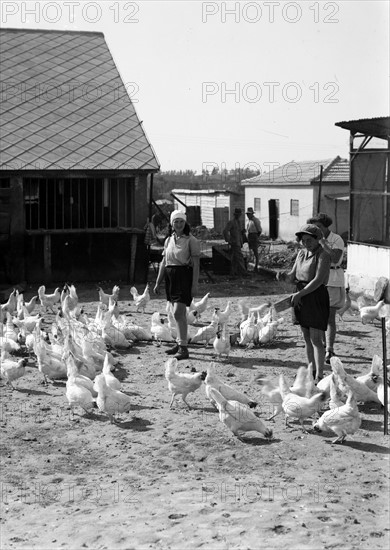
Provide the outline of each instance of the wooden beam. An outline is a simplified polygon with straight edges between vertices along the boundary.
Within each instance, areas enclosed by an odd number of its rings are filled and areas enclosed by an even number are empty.
[[[44,275],[45,283],[47,283],[51,282],[52,276],[51,250],[51,235],[49,234],[45,234],[44,237]]]
[[[137,235],[132,233],[131,237],[131,241],[130,260],[130,274],[129,272],[130,283],[132,284],[134,283],[135,275],[136,252],[137,248]]]

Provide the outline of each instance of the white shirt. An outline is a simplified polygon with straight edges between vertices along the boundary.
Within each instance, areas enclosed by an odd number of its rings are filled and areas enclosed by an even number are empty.
[[[344,287],[345,283],[344,276],[344,270],[340,266],[343,260],[343,254],[341,254],[340,260],[336,263],[331,263],[331,266],[328,284],[327,286],[334,287]],[[337,234],[330,232],[328,236],[325,240],[328,246],[333,250],[339,250],[344,251],[344,242],[342,238]]]

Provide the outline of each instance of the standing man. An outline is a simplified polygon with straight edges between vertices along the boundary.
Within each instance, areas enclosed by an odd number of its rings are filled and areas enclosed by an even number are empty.
[[[223,231],[223,237],[230,245],[232,253],[231,260],[231,275],[237,275],[246,276],[247,274],[244,258],[241,251],[243,244],[243,230],[240,219],[242,212],[241,208],[235,208],[234,212],[234,216],[226,225]]]
[[[334,222],[327,214],[321,212],[308,220],[306,222],[316,225],[322,232],[324,236],[319,242],[322,247],[331,256],[331,263],[329,279],[327,285],[330,301],[330,311],[326,335],[326,351],[325,362],[330,365],[330,358],[335,355],[334,350],[334,345],[336,337],[336,311],[345,305],[345,288],[344,271],[341,267],[344,249],[344,241],[339,235],[329,230],[329,226]]]
[[[258,248],[259,242],[259,238],[262,232],[262,228],[259,220],[254,214],[254,209],[248,206],[246,213],[248,220],[246,225],[246,229],[248,244],[249,249],[253,251],[254,256],[255,260],[254,272],[257,272],[259,260]]]

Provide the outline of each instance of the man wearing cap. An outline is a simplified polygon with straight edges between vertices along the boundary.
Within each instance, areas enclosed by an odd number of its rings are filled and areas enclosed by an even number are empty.
[[[253,251],[254,256],[255,260],[254,272],[257,272],[259,260],[258,248],[259,244],[259,238],[261,234],[262,230],[261,226],[260,221],[254,214],[254,209],[248,206],[246,213],[248,220],[246,226],[246,231],[249,249]]]
[[[231,248],[231,274],[236,275],[247,276],[247,271],[242,253],[243,239],[243,228],[240,219],[242,212],[241,208],[235,208],[234,213],[234,217],[228,221],[223,231],[223,236],[226,242],[228,242]]]
[[[327,286],[330,300],[330,311],[326,336],[326,355],[325,360],[327,364],[330,364],[330,358],[335,355],[334,350],[334,345],[336,337],[336,311],[345,305],[345,288],[344,271],[341,267],[344,249],[344,241],[339,235],[330,231],[329,227],[332,225],[333,221],[327,214],[321,212],[306,221],[308,223],[316,225],[323,233],[323,238],[319,241],[324,250],[331,256],[331,265],[329,278]]]

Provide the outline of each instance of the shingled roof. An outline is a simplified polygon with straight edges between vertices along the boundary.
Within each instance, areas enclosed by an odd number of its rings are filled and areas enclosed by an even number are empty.
[[[349,161],[338,156],[333,159],[301,161],[292,161],[280,166],[272,171],[241,181],[241,186],[263,186],[272,185],[287,186],[310,185],[314,184],[320,180],[320,167],[323,166],[322,182],[349,183]]]
[[[159,163],[147,138],[102,33],[90,32],[2,29],[0,33],[0,53],[2,80],[1,111],[0,170],[143,170],[149,172],[159,170]]]

